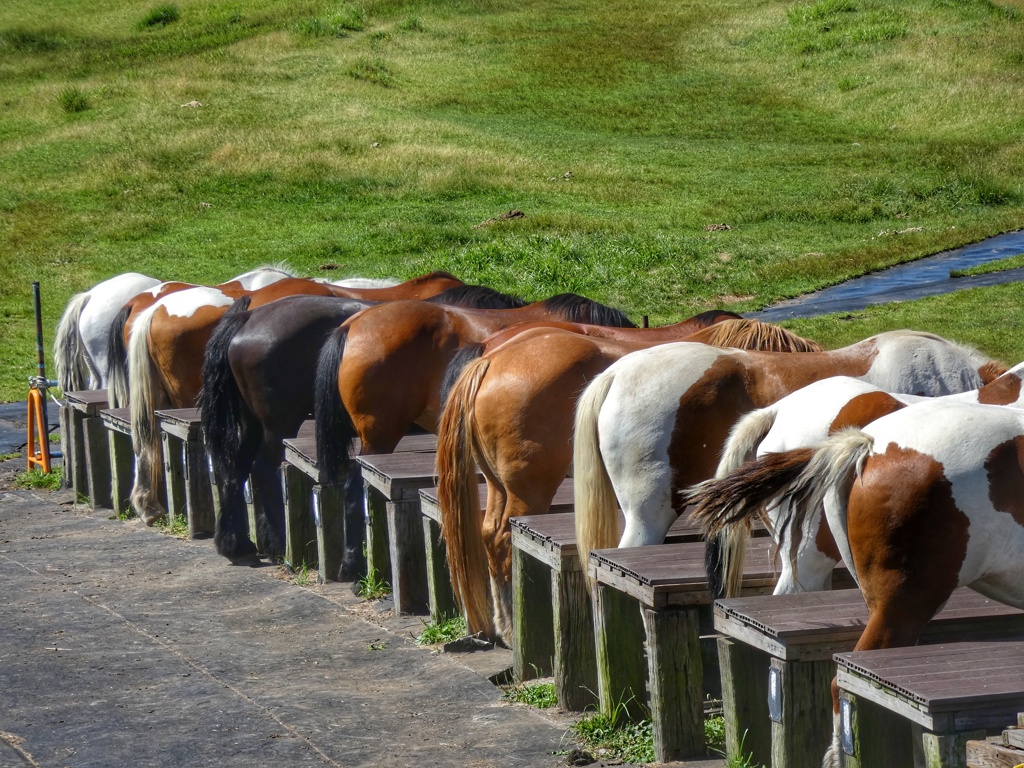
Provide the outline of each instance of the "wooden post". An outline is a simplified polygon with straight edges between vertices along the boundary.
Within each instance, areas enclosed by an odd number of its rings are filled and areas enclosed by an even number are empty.
[[[214,534],[215,524],[214,490],[209,481],[209,475],[207,471],[208,457],[204,444],[200,439],[191,438],[183,445],[184,459],[184,473],[186,504],[188,515],[189,537],[193,539],[205,537]]]
[[[852,730],[854,742],[854,755],[842,754],[844,768],[875,768],[880,765],[895,768],[914,765],[910,722],[865,699],[842,690],[841,698],[847,700],[852,708]]]
[[[656,610],[643,608],[643,617],[647,638],[648,654],[648,670],[655,756],[659,763],[704,754],[705,744],[703,709],[703,670],[699,631],[699,620],[696,609],[670,609]]]
[[[187,502],[185,484],[183,447],[181,441],[166,431],[161,431],[161,438],[164,470],[167,498],[167,507],[168,523],[173,524],[178,515],[187,516]]]
[[[120,515],[126,512],[130,507],[130,497],[134,476],[134,456],[130,436],[113,430],[108,430],[109,453],[111,470],[111,497],[112,507],[116,514]]]
[[[599,703],[596,659],[594,637],[594,618],[585,576],[581,570],[556,569],[551,572],[551,597],[553,606],[554,664],[555,687],[559,707],[571,711],[583,711],[588,707]]]
[[[913,732],[915,752],[919,751],[919,764],[924,768],[968,768],[966,741],[983,739],[987,736],[984,730],[975,730],[949,734],[939,734],[926,731],[918,726],[913,726]]]
[[[550,675],[552,671],[554,648],[551,581],[548,567],[517,547],[513,547],[512,556],[513,642],[513,678],[519,682]]]
[[[63,475],[64,487],[72,489],[77,497],[79,493],[85,494],[87,487],[86,483],[84,462],[81,458],[83,451],[81,427],[79,423],[80,419],[75,409],[65,403],[60,410],[61,449],[63,454]]]
[[[778,685],[782,708],[781,722],[771,722],[771,728],[773,765],[785,765],[789,768],[819,768],[822,756],[830,743],[833,723],[831,683],[835,675],[835,665],[831,660],[800,662],[786,662],[773,658],[770,665],[771,674]]]
[[[318,569],[318,584],[338,580],[340,572],[345,543],[345,526],[342,491],[338,486],[315,484],[312,489],[312,509],[316,533]]]
[[[431,618],[434,623],[439,623],[458,615],[458,608],[448,566],[445,545],[442,539],[440,525],[434,520],[423,514],[422,522],[425,545],[429,608]]]
[[[599,583],[594,584],[594,618],[598,683],[601,711],[611,713],[621,705],[626,709],[623,715],[632,720],[640,720],[648,714],[646,691],[646,677],[647,667],[644,652],[644,633],[643,620],[636,600],[615,589]]]
[[[388,531],[391,567],[391,581],[396,609],[403,614],[425,614],[429,612],[425,554],[422,527],[420,523],[419,500],[390,501],[386,502],[386,516]]]
[[[724,637],[717,639],[722,683],[723,716],[724,720],[727,758],[731,761],[742,762],[748,755],[752,756],[751,764],[768,766],[773,765],[771,761],[771,725],[767,701],[770,658],[766,653]],[[818,765],[822,754],[817,754]]]
[[[366,524],[367,568],[369,574],[375,574],[377,578],[390,578],[391,573],[390,552],[387,535],[388,531],[387,521],[386,500],[382,494],[364,481],[364,508]]]
[[[92,507],[112,507],[110,456],[106,433],[106,429],[98,417],[90,416],[83,419],[83,442],[85,451],[90,503]]]
[[[280,470],[284,503],[286,540],[285,547],[285,562],[294,569],[312,565],[317,562],[317,541],[316,530],[312,512],[312,484],[309,477],[289,463],[283,462]]]

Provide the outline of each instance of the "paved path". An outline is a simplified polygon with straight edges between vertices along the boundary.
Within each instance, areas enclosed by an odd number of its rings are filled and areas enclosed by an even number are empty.
[[[548,766],[565,764],[554,752],[569,748],[563,719],[500,701],[500,691],[473,667],[503,666],[505,659],[430,653],[411,642],[419,619],[398,619],[383,627],[363,618],[368,606],[342,585],[304,589],[278,577],[279,569],[231,566],[215,554],[211,542],[177,540],[135,523],[108,520],[109,511],[93,512],[71,506],[66,493],[0,491],[0,766],[247,766]]]

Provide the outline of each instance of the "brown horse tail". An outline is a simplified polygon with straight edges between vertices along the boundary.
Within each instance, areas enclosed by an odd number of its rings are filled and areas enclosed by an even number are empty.
[[[577,404],[575,419],[573,458],[575,524],[579,556],[585,570],[590,550],[617,547],[621,535],[617,513],[618,501],[600,451],[600,439],[598,427],[598,417],[614,379],[614,369],[609,369],[595,378],[582,394]]]
[[[82,311],[91,298],[90,293],[87,291],[72,295],[56,327],[53,352],[58,384],[64,392],[81,390],[88,387],[90,371],[79,329],[79,323]]]
[[[723,320],[698,331],[686,338],[687,341],[699,342],[719,347],[731,347],[749,350],[786,352],[819,352],[824,350],[817,342],[801,337],[783,327],[751,319],[741,318]]]
[[[489,358],[480,358],[468,364],[452,388],[439,425],[437,449],[438,495],[442,528],[454,590],[461,606],[471,633],[482,631],[492,636],[494,632],[486,554],[483,543],[478,485],[474,469],[474,456],[477,452],[474,431],[474,404],[480,384],[490,365]]]
[[[338,382],[339,371],[347,340],[348,326],[342,325],[328,337],[320,352],[314,385],[314,416],[318,462],[323,480],[331,484],[340,484],[346,479],[352,464],[351,454],[357,432],[351,418],[341,398]]]

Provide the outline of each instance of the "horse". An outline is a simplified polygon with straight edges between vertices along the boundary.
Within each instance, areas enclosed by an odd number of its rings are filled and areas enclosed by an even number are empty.
[[[574,404],[588,382],[624,355],[662,343],[675,332],[705,343],[742,345],[780,349],[821,349],[781,328],[752,320],[730,319],[708,313],[676,326],[668,334],[662,329],[616,329],[612,338],[539,328],[520,333],[467,365],[449,393],[438,434],[439,507],[452,578],[471,631],[511,638],[511,517],[547,513],[556,490],[571,469]],[[488,493],[482,528],[474,459],[486,478]]]
[[[283,298],[251,310],[248,296],[237,300],[218,323],[206,348],[199,399],[206,445],[217,481],[220,509],[214,539],[219,553],[233,559],[249,557],[257,551],[248,536],[243,484],[250,477],[256,515],[258,548],[273,558],[283,554],[285,540],[283,495],[278,471],[284,455],[283,439],[293,438],[314,409],[313,387],[319,351],[330,333],[351,316],[380,302],[305,295]],[[483,286],[461,286],[448,289],[424,301],[448,305],[497,308],[515,305],[516,299]],[[348,580],[366,572],[361,538],[353,536],[347,542],[338,578]],[[358,519],[346,520],[347,531],[361,530],[362,484],[350,481],[344,488],[349,501],[344,508]]]
[[[350,288],[301,278],[286,278],[254,291],[240,291],[235,295],[216,288],[197,287],[168,294],[133,320],[128,348],[128,374],[132,440],[136,458],[136,472],[131,498],[134,509],[148,525],[165,515],[155,493],[160,486],[159,458],[161,450],[155,415],[156,409],[192,407],[200,390],[204,351],[216,324],[237,297],[248,295],[251,309],[290,295],[332,296],[377,301],[386,301],[405,296],[425,298],[462,282],[447,273],[435,272],[394,286],[379,288]]]
[[[726,478],[748,461],[769,454],[813,446],[846,427],[863,427],[877,419],[927,398],[886,392],[864,381],[847,377],[833,377],[813,383],[790,394],[770,406],[750,412],[735,424],[724,447],[715,475],[716,481]],[[784,540],[778,521],[788,513],[770,504],[763,512],[769,529],[775,532],[778,549],[788,553],[781,561],[780,575],[774,594],[830,589],[832,573],[840,558],[835,542],[824,522],[824,510],[803,517],[804,526]],[[750,517],[723,526],[709,541],[708,554],[709,583],[714,595],[731,597],[739,593]],[[1024,408],[1023,362],[979,389],[934,398],[953,402],[968,402]],[[704,516],[714,505],[715,481],[707,481],[685,491],[681,503],[700,507]]]
[[[975,389],[1007,371],[1006,366],[975,351],[932,334],[903,330],[883,333],[838,350],[800,354],[727,350],[686,343],[663,345],[625,357],[592,382],[579,401],[575,425],[574,482],[577,543],[583,559],[593,549],[660,543],[671,524],[685,507],[672,492],[712,477],[728,432],[741,415],[774,402],[807,384],[830,376],[845,375],[865,380],[887,391],[932,396]],[[625,529],[619,532],[616,511],[616,499],[626,519]]]
[[[356,437],[360,438],[362,455],[390,453],[414,424],[436,433],[446,372],[457,352],[468,345],[478,343],[494,332],[528,321],[569,321],[621,327],[634,327],[624,313],[575,294],[563,294],[541,301],[498,310],[474,309],[416,302],[393,302],[366,310],[342,324],[323,348],[317,370],[315,421],[318,459],[330,482],[341,483],[353,467],[349,446]]]
[[[862,429],[850,428],[833,435],[818,447],[769,454],[739,469],[728,493],[718,498],[715,507],[697,513],[713,532],[721,523],[781,497],[787,500],[781,526],[797,530],[824,505],[828,527],[868,606],[869,618],[855,651],[915,645],[922,630],[958,586],[968,586],[994,600],[1024,609],[1024,447],[1024,410],[948,400],[918,402],[874,421]],[[839,766],[838,689],[833,681],[834,739],[822,765]]]
[[[53,351],[58,384],[64,392],[87,389],[99,389],[107,387],[107,341],[110,327],[123,305],[137,295],[160,284],[161,280],[134,272],[129,272],[104,280],[88,290],[76,294],[71,297],[57,325]]]
[[[106,381],[110,406],[114,408],[126,407],[129,403],[128,360],[127,348],[133,323],[136,318],[163,298],[178,292],[201,287],[194,284],[177,281],[160,283],[138,293],[123,303],[108,326],[106,341]],[[227,297],[235,298],[285,279],[294,278],[294,273],[282,266],[263,266],[242,274],[214,287]]]

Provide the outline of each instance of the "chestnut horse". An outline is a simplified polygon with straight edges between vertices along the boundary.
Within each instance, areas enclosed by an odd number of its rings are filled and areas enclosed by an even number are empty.
[[[725,478],[749,461],[767,454],[815,446],[831,435],[847,427],[863,427],[881,417],[928,398],[887,393],[864,381],[847,377],[832,377],[811,384],[783,398],[771,406],[753,411],[739,420],[730,433],[715,475],[717,479]],[[803,517],[803,527],[797,531],[788,531],[778,525],[778,520],[788,518],[788,512],[771,503],[764,511],[765,522],[774,533],[780,551],[788,553],[781,560],[780,576],[774,594],[830,589],[832,572],[839,560],[838,549],[824,521],[824,510]],[[745,516],[719,527],[718,534],[709,541],[709,580],[714,594],[732,596],[739,593],[750,516]],[[979,389],[933,399],[1024,408],[1022,385],[1024,366],[1023,362]],[[707,481],[686,491],[683,503],[705,505],[705,487],[714,488],[714,481]],[[720,551],[710,543],[720,543]]]
[[[437,429],[445,371],[461,347],[480,342],[496,331],[528,321],[569,321],[621,327],[633,325],[622,312],[574,294],[565,294],[511,309],[493,310],[461,308],[421,302],[394,302],[366,310],[345,322],[324,347],[318,364],[316,390],[316,427],[318,460],[332,482],[342,482],[352,466],[349,445],[356,436],[360,439],[362,454],[390,453],[414,424],[434,433]]]
[[[198,287],[165,296],[134,320],[128,349],[129,394],[133,448],[136,456],[135,481],[131,496],[133,506],[141,518],[150,525],[165,513],[154,494],[160,486],[160,442],[154,413],[156,409],[193,407],[199,392],[205,348],[216,324],[236,298],[218,289]],[[387,301],[405,296],[425,298],[462,282],[446,273],[438,272],[416,278],[399,285],[381,288],[349,288],[300,278],[288,278],[247,294],[252,308],[292,295],[334,296],[375,301]]]
[[[635,329],[615,332],[615,339],[540,328],[523,332],[467,365],[450,391],[438,435],[439,505],[452,578],[471,631],[511,638],[511,517],[546,513],[558,486],[567,476],[572,458],[574,404],[588,382],[622,356],[663,342],[670,337],[663,329]],[[739,344],[780,349],[819,349],[816,345],[775,326],[751,320],[723,319],[715,312],[673,326],[673,332],[715,344]],[[488,493],[482,528],[474,459],[486,478]]]
[[[575,499],[577,543],[583,558],[593,549],[660,543],[684,505],[672,492],[712,477],[730,428],[744,413],[770,404],[807,384],[831,376],[846,375],[865,380],[887,391],[925,395],[940,395],[977,388],[1006,371],[1005,366],[965,347],[930,334],[906,330],[883,333],[839,350],[793,355],[718,349],[686,343],[666,345],[633,354],[616,363],[592,383],[579,402],[575,428]],[[624,532],[618,530],[616,499],[626,519]]]
[[[995,600],[1024,609],[1024,426],[1024,410],[945,400],[919,402],[876,420],[862,429],[850,428],[831,437],[820,446],[767,455],[737,471],[741,477],[730,479],[727,493],[701,506],[697,513],[712,531],[742,508],[752,510],[783,495],[788,501],[782,526],[797,530],[823,503],[829,528],[868,605],[869,618],[855,651],[914,645],[922,630],[958,586],[968,586]],[[837,688],[833,682],[835,736],[824,765],[839,765]]]
[[[236,301],[219,322],[207,346],[199,401],[206,445],[217,480],[220,508],[214,540],[219,553],[235,559],[256,553],[247,532],[248,523],[242,485],[250,478],[256,515],[258,548],[274,559],[284,552],[284,505],[279,470],[284,455],[283,440],[295,437],[303,421],[311,417],[314,406],[313,384],[319,352],[330,333],[353,314],[378,303],[320,296],[293,296],[251,310],[248,296]],[[498,308],[516,305],[517,299],[482,286],[455,286],[424,301],[455,306]],[[354,536],[346,543],[341,572],[331,577],[351,578],[365,573],[362,538]],[[346,519],[346,531],[362,531],[362,484],[355,482],[346,487],[346,493],[356,502],[345,506],[355,519]]]
[[[57,325],[54,342],[54,357],[58,384],[65,392],[87,389],[99,389],[107,387],[107,343],[110,327],[124,304],[139,294],[160,284],[161,280],[132,272],[115,276],[99,283],[90,289],[71,297]]]

